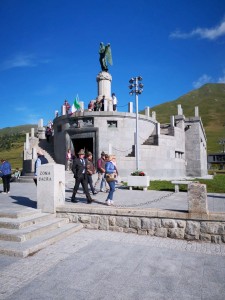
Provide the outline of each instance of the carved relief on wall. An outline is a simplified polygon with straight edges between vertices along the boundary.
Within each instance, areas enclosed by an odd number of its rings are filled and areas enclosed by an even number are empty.
[[[92,118],[80,118],[78,119],[72,118],[69,120],[70,128],[79,128],[90,127],[94,127],[94,119]]]

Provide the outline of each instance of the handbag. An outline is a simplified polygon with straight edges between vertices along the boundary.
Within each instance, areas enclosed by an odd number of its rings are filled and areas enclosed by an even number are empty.
[[[116,173],[107,173],[106,176],[106,181],[108,182],[115,181],[117,176]]]

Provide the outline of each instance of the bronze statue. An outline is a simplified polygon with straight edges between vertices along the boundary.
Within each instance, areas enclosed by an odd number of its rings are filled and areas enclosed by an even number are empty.
[[[112,57],[111,48],[109,43],[105,46],[103,42],[100,43],[99,54],[100,55],[99,59],[102,71],[108,72],[108,64],[112,65]]]

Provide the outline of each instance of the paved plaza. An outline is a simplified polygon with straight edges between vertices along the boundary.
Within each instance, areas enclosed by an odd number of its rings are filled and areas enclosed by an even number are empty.
[[[225,300],[225,247],[217,244],[191,242],[131,234],[89,230],[83,230],[48,247],[31,256],[24,259],[4,256],[0,256],[0,299],[24,300],[29,299],[125,299],[149,299],[182,299],[199,300],[208,299]]]
[[[81,229],[82,230],[26,258],[19,258],[0,255],[0,299],[24,300],[37,299],[108,299],[128,299],[168,299],[181,299],[202,300],[211,299],[220,300],[225,299],[225,245],[181,240],[107,231]],[[136,207],[158,207],[162,209],[186,211],[187,207],[186,193],[174,193],[150,191],[130,191],[119,186],[115,193],[115,203],[119,206],[126,205]],[[11,183],[11,193],[6,195],[0,194],[0,211],[9,212],[36,208],[36,186],[32,183]],[[219,194],[208,194],[209,211],[225,212],[225,195]],[[95,197],[97,201],[91,205],[104,205],[106,193],[98,193]],[[71,205],[70,200],[72,181],[67,181],[66,190],[66,205]],[[86,205],[81,190],[78,195],[80,201],[79,205]]]

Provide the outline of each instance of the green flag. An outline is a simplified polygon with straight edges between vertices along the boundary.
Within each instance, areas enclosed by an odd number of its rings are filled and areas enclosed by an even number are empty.
[[[72,109],[72,112],[76,112],[75,111],[80,109],[81,107],[79,102],[79,98],[78,95],[77,95],[74,101]]]
[[[79,99],[78,94],[76,98],[75,97],[74,105],[77,110],[80,109]]]

